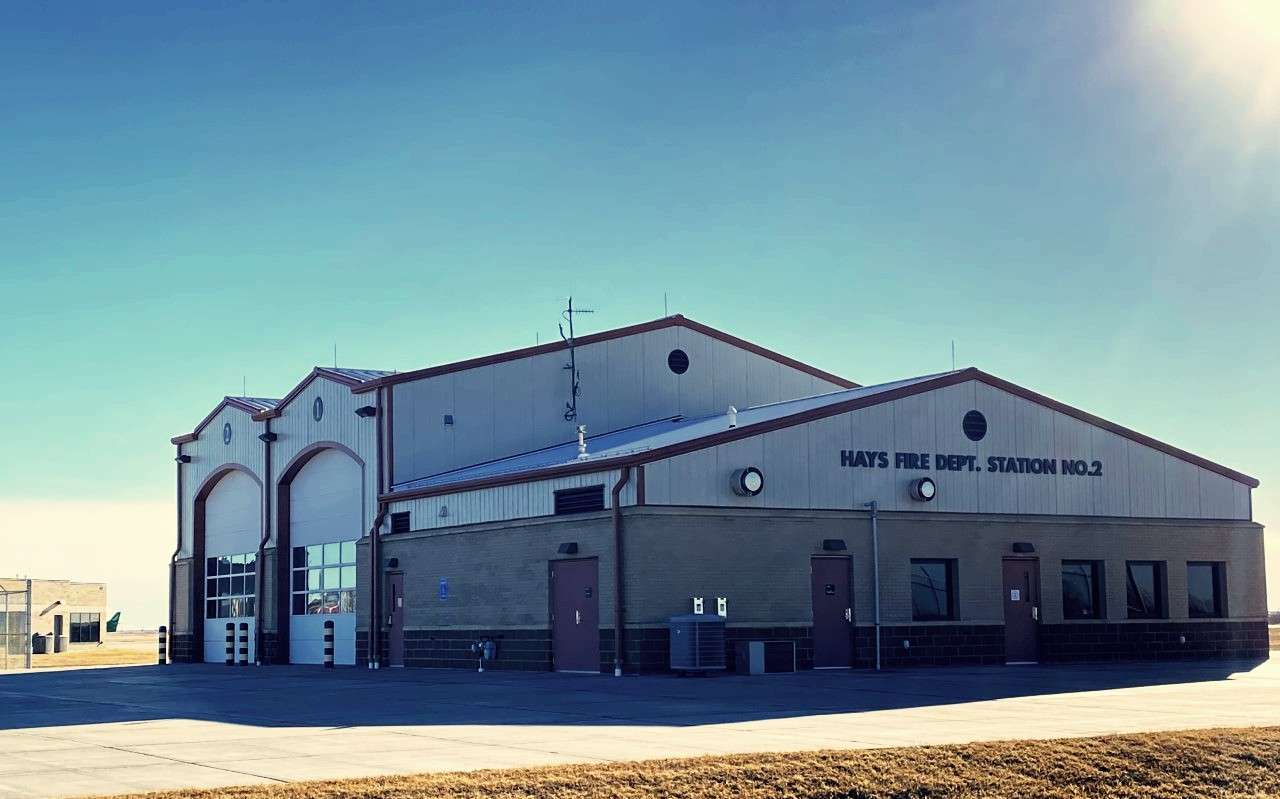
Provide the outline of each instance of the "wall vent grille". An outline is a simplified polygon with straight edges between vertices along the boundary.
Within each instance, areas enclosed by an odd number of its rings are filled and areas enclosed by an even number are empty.
[[[604,484],[579,488],[559,490],[554,492],[554,515],[563,515],[601,511],[605,509],[604,498]]]

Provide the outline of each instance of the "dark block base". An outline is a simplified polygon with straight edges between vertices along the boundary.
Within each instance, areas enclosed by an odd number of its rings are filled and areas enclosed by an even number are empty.
[[[277,633],[272,631],[264,631],[262,634],[262,640],[261,644],[262,648],[259,659],[262,663],[269,664],[278,664],[287,663],[287,652],[282,650],[280,639]]]
[[[1004,625],[978,625],[948,624],[944,625],[901,625],[881,627],[881,667],[891,667],[1004,664],[1005,660]],[[874,668],[875,660],[874,628],[860,627],[855,630],[855,656],[858,666]]]
[[[486,670],[549,671],[553,669],[551,630],[503,629],[441,629],[405,631],[405,667],[458,668],[476,669],[479,661],[469,647],[482,638],[492,639],[497,646],[494,660],[484,662]],[[600,671],[610,674],[614,668],[614,637],[612,629],[600,629]],[[366,631],[356,630],[357,666],[367,665],[368,636]],[[385,631],[381,641],[381,663],[385,666],[390,658]]]
[[[194,637],[190,634],[172,634],[169,641],[169,655],[171,662],[180,662],[189,663],[198,661],[194,648]]]
[[[1265,622],[1224,621],[1206,622],[1165,621],[1125,624],[1103,623],[1047,624],[1040,627],[1041,661],[1048,662],[1201,659],[1265,659],[1269,656],[1268,629]]]

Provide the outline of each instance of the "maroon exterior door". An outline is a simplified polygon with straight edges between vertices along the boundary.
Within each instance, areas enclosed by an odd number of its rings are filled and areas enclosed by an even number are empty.
[[[814,657],[814,668],[848,668],[852,663],[850,580],[850,559],[845,557],[813,557],[811,563]]]
[[[404,579],[403,573],[392,573],[388,575],[390,619],[388,641],[388,662],[391,667],[404,667],[404,595],[403,591]]]
[[[552,627],[553,668],[558,671],[591,672],[597,674],[600,670],[598,564],[595,558],[589,559],[552,561],[550,570]]]
[[[1040,598],[1038,561],[1030,559],[1004,559],[1003,564],[1004,609],[1007,663],[1033,663],[1038,661],[1038,634]]]

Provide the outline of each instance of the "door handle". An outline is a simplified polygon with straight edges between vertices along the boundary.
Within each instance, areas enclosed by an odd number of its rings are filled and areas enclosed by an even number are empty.
[[[844,611],[844,617],[847,622],[852,622],[852,617],[851,608],[846,608]]]
[[[581,622],[581,614],[579,610],[575,610],[575,624],[580,626]]]

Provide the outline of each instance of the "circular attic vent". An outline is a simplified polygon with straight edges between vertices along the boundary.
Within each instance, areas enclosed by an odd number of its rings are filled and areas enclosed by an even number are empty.
[[[674,349],[669,353],[667,361],[669,367],[672,372],[678,375],[683,374],[688,370],[690,363],[687,353],[680,349]]]
[[[232,438],[232,428],[229,422],[225,423],[222,430],[222,438],[225,445],[230,445]]]
[[[321,397],[317,396],[314,400],[312,409],[314,421],[320,422],[324,413],[324,404]]]
[[[980,441],[985,437],[987,430],[987,422],[984,415],[980,412],[976,410],[971,410],[963,416],[962,426],[964,433],[968,439],[975,442]]]

